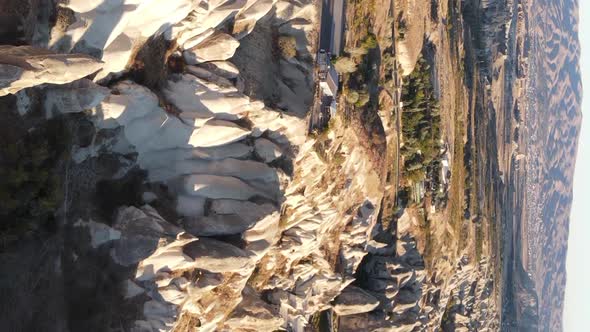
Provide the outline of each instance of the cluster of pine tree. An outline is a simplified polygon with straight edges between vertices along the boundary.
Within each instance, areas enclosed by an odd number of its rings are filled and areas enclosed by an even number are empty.
[[[54,213],[62,199],[62,190],[60,180],[55,171],[58,161],[63,158],[67,150],[69,138],[68,131],[61,121],[52,119],[14,142],[6,142],[0,149],[0,160],[2,164],[0,171],[0,241],[0,247],[24,234],[37,231],[45,227],[53,227]]]
[[[440,137],[441,139],[439,105],[434,93],[431,81],[429,65],[421,58],[403,86],[402,99],[404,105],[402,115],[402,131],[404,144],[401,150],[405,163],[405,178],[415,182],[425,180],[427,176],[436,177],[440,172]]]

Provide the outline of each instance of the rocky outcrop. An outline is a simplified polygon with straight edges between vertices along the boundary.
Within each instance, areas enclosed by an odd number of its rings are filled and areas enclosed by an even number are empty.
[[[335,313],[340,316],[344,316],[369,312],[376,308],[379,304],[379,301],[374,297],[360,288],[353,286],[348,286],[336,298],[333,305]]]
[[[171,75],[164,93],[180,114],[170,114],[161,106],[156,95],[144,87],[129,81],[123,81],[113,86],[111,94],[94,109],[92,120],[97,128],[116,131],[108,145],[126,145],[129,152],[137,153],[137,165],[147,171],[147,180],[156,184],[163,184],[174,191],[179,221],[173,225],[165,221],[149,207],[121,209],[113,228],[121,232],[121,240],[114,241],[112,254],[115,261],[123,265],[137,264],[136,275],[132,282],[142,288],[151,299],[144,304],[144,318],[135,324],[146,329],[169,329],[189,319],[198,319],[206,331],[224,326],[234,330],[238,319],[256,324],[304,327],[309,324],[308,318],[316,312],[330,308],[330,304],[354,279],[354,274],[364,255],[367,237],[375,223],[379,191],[375,171],[362,156],[363,152],[358,144],[343,142],[333,147],[341,149],[346,161],[337,169],[319,159],[306,139],[304,121],[267,108],[232,89],[189,74]],[[364,310],[375,305],[373,300],[360,304],[343,297],[338,308],[345,312]],[[295,161],[298,174],[288,177],[278,160]],[[326,171],[343,175],[342,182],[319,184]],[[339,239],[343,249],[332,247],[340,227],[350,227],[350,234]],[[338,271],[331,261],[340,255],[345,268]],[[253,308],[251,303],[258,303],[264,291],[266,306]],[[199,280],[186,286],[180,275],[189,280]],[[345,133],[337,133],[341,141]],[[249,281],[251,289],[245,288]]]
[[[236,38],[240,39],[245,36],[252,32],[256,23],[270,11],[271,11],[277,1],[278,0],[249,0],[242,11],[236,15],[233,29],[233,33]]]
[[[242,300],[223,325],[222,331],[272,331],[280,329],[284,325],[284,321],[279,314],[278,307],[270,305],[264,301],[260,299],[259,295],[251,287],[246,286],[242,293]]]
[[[429,7],[420,1],[412,0],[395,2],[398,15],[396,25],[397,35],[395,39],[396,57],[399,62],[403,76],[409,75],[414,69],[418,60],[421,55],[425,39],[431,28],[431,17],[432,13],[429,12]]]
[[[211,331],[223,327],[235,331],[239,321],[243,330],[265,326],[282,327],[286,321],[278,314],[280,305],[265,303],[258,292],[245,286],[259,262],[280,238],[280,209],[288,179],[278,160],[294,158],[300,145],[305,141],[305,124],[301,120],[268,108],[244,95],[233,85],[238,74],[235,67],[225,62],[214,61],[202,66],[188,67],[184,74],[170,74],[160,94],[131,81],[124,80],[112,86],[109,93],[92,108],[92,120],[96,129],[113,133],[107,141],[96,140],[92,150],[137,154],[136,164],[147,172],[147,180],[151,183],[168,186],[175,195],[175,212],[180,220],[173,225],[148,206],[140,208],[129,207],[121,209],[113,226],[116,231],[121,233],[120,240],[112,241],[111,253],[114,261],[125,266],[137,266],[136,277],[129,281],[129,298],[144,294],[149,298],[143,303],[143,317],[134,323],[135,328],[147,330],[169,330],[187,321],[200,321],[202,331]],[[199,36],[189,37],[189,31],[198,29],[187,22],[184,31],[178,25],[172,29],[194,51],[223,46],[216,42],[198,41]],[[319,303],[327,303],[337,295],[341,283],[332,271],[324,278],[335,285],[328,296],[321,295]],[[234,38],[220,33],[203,32],[212,38]],[[202,61],[225,60],[217,50],[212,50],[214,57]],[[93,153],[79,153],[79,162],[92,157]],[[156,203],[162,198],[152,192],[149,201]],[[325,294],[320,283],[313,287],[315,293]]]
[[[40,48],[28,46],[16,46],[0,45],[0,97],[9,94],[13,94],[23,89],[47,83],[54,84],[63,84],[72,82],[94,73],[103,67],[103,63],[89,56],[81,54],[57,54],[48,50]]]
[[[435,273],[429,276],[420,253],[417,249],[415,240],[406,234],[397,238],[398,246],[395,255],[374,251],[367,256],[359,268],[359,278],[357,285],[378,300],[378,305],[369,310],[354,313],[340,314],[340,326],[342,331],[371,331],[384,330],[407,331],[435,331],[439,329],[457,331],[472,331],[495,330],[499,327],[495,314],[495,301],[492,295],[493,284],[490,273],[486,267],[488,263],[484,261],[474,264],[462,259],[456,267],[447,267],[452,270],[440,270],[440,274]],[[449,274],[453,275],[449,280],[443,279]]]

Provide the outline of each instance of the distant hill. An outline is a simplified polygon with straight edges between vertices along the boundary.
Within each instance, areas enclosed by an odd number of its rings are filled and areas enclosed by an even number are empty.
[[[582,88],[579,64],[580,48],[578,37],[578,5],[576,0],[537,0],[530,3],[530,36],[532,44],[530,82],[533,89],[531,95],[531,108],[527,114],[527,125],[531,136],[528,147],[527,188],[529,247],[533,258],[529,266],[532,270],[539,301],[539,326],[541,331],[561,331],[566,275],[565,267],[574,170],[578,139],[581,123],[581,106]]]

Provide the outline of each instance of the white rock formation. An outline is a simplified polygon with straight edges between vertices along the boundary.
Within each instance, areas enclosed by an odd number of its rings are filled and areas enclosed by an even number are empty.
[[[370,201],[366,201],[364,204],[359,210],[356,216],[352,218],[351,222],[347,224],[345,229],[340,235],[340,240],[342,244],[340,251],[340,257],[342,264],[342,269],[350,275],[354,274],[367,252],[368,240],[371,236],[371,232],[373,229],[377,211],[375,211],[375,207]]]
[[[28,46],[20,46],[0,45],[0,96],[15,93],[22,89],[47,83],[56,84],[64,84],[77,80],[94,73],[103,67],[103,63],[89,56],[81,54],[57,54],[45,49]]]
[[[196,77],[192,75],[186,74],[174,79],[169,80],[164,92],[167,99],[183,112],[182,117],[188,119],[205,119],[213,117],[225,120],[235,120],[244,116],[246,112],[264,109],[264,104],[257,102],[253,102],[246,96],[239,93],[235,87],[221,87],[218,85]]]
[[[185,50],[185,58],[190,64],[229,59],[240,44],[235,38],[215,29],[227,20],[235,19],[235,35],[239,39],[251,32],[257,20],[268,13],[274,4],[274,0],[243,0],[237,1],[229,0],[217,1],[195,0],[150,1],[132,0],[110,1],[95,1],[73,0],[62,5],[74,11],[76,21],[63,31],[52,31],[50,45],[54,48],[69,51],[73,49],[94,52],[98,51],[106,65],[95,79],[100,80],[106,78],[112,73],[117,74],[125,70],[137,50],[151,37],[162,36],[168,40],[176,40],[181,49]]]
[[[238,39],[240,39],[250,33],[254,28],[257,22],[271,10],[273,6],[276,2],[276,0],[249,0],[242,10],[238,14],[235,19],[233,31],[234,36]]]
[[[196,64],[213,61],[221,61],[229,59],[234,55],[235,51],[239,45],[239,42],[231,36],[222,32],[215,32],[193,47],[184,51],[184,59],[189,64]]]
[[[147,174],[141,187],[143,202],[157,206],[168,221],[149,205],[119,208],[112,226],[92,221],[74,224],[90,233],[90,246],[110,253],[114,262],[134,272],[123,279],[123,297],[141,309],[132,331],[168,331],[198,325],[200,331],[265,331],[284,330],[305,331],[316,313],[331,309],[340,318],[340,329],[352,331],[388,330],[403,331],[438,329],[445,309],[453,308],[457,330],[464,330],[486,319],[485,309],[492,290],[487,272],[461,261],[457,278],[447,281],[426,273],[416,240],[410,236],[415,223],[407,214],[398,221],[398,238],[387,241],[376,236],[385,233],[378,224],[383,192],[383,178],[354,130],[336,121],[321,149],[313,138],[308,138],[305,116],[313,94],[313,64],[304,60],[315,51],[312,44],[317,26],[317,3],[309,0],[69,0],[62,5],[74,11],[75,22],[61,31],[54,29],[51,43],[55,49],[97,54],[105,64],[86,56],[50,54],[30,48],[0,48],[0,86],[3,94],[43,83],[70,83],[45,88],[45,109],[67,113],[90,110],[97,133],[90,146],[73,151],[73,160],[80,163],[106,152],[111,155],[125,154],[124,164],[113,178],[122,178],[128,169],[139,167]],[[251,58],[240,53],[248,46],[257,46],[260,40],[261,36],[288,35],[296,38],[297,57],[275,61],[259,54],[272,52],[270,48],[254,50]],[[255,57],[263,70],[273,66],[269,81],[274,110],[244,94],[251,73],[246,72]],[[164,70],[158,84],[140,85],[137,71],[141,71],[139,50],[157,53],[159,59],[151,59]],[[410,34],[420,36],[419,44],[407,39],[397,50],[404,73],[409,73],[422,46],[423,27],[415,23]],[[110,80],[133,65],[134,71],[125,79]],[[27,110],[27,94],[19,95],[19,109]],[[166,59],[171,53],[179,68],[168,67]],[[102,68],[94,82],[82,78]],[[145,42],[151,38],[161,49]],[[262,29],[253,29],[262,18]],[[483,314],[472,314],[475,306]]]
[[[401,68],[403,77],[409,75],[413,70],[421,53],[425,38],[425,34],[429,33],[431,22],[429,8],[419,1],[411,0],[402,2],[395,4],[399,13],[398,22],[398,33],[404,36],[395,38],[396,56]],[[399,28],[403,23],[403,32]]]
[[[207,175],[190,175],[182,178],[184,185],[184,190],[186,194],[204,197],[212,199],[226,199],[247,200],[257,196],[272,198],[272,196],[264,191],[258,190],[245,182],[236,178],[227,176]]]
[[[102,79],[110,73],[118,73],[124,70],[127,64],[133,55],[134,50],[140,47],[151,36],[162,34],[170,29],[170,27],[185,18],[193,10],[194,2],[189,0],[151,1],[126,0],[118,1],[97,1],[73,0],[64,5],[75,12],[76,21],[64,31],[54,31],[50,43],[52,47],[69,51],[73,49],[79,49],[87,51],[98,50],[106,64],[102,71],[97,75],[96,80]],[[62,45],[66,41],[70,45]]]

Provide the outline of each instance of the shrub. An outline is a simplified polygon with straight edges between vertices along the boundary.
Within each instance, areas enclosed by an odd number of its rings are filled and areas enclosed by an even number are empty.
[[[280,51],[282,57],[288,59],[296,57],[297,53],[296,40],[294,36],[282,35],[278,37],[278,47]]]
[[[350,91],[344,96],[346,97],[346,101],[350,104],[356,104],[359,100],[360,97],[358,92],[354,91]]]
[[[362,43],[362,48],[367,50],[376,48],[378,45],[376,38],[374,34],[368,34],[367,36]]]
[[[369,102],[370,98],[370,97],[368,93],[363,91],[364,92],[358,93],[358,99],[355,103],[355,106],[359,107],[363,107]]]
[[[357,69],[357,65],[351,58],[347,57],[341,57],[336,61],[335,65],[334,65],[337,72],[341,74],[350,73],[354,73]]]

